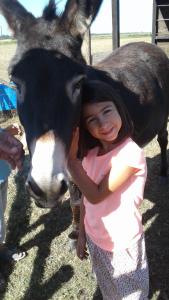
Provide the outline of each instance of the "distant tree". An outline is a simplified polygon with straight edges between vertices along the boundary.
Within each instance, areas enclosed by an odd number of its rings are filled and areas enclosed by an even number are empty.
[[[0,35],[0,40],[9,39],[13,39],[13,37],[9,35]]]

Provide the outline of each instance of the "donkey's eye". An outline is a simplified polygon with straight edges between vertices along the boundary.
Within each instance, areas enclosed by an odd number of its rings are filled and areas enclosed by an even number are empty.
[[[20,95],[21,93],[21,85],[17,83],[16,85],[15,83],[17,91]]]
[[[84,81],[84,77],[82,74],[81,76],[78,76],[77,80],[78,79],[74,84],[74,89],[81,89],[82,85]]]
[[[51,36],[47,35],[45,35],[45,39],[47,40],[51,40],[52,39]]]
[[[20,82],[18,82],[17,78],[15,81],[15,78],[12,78],[12,81],[15,87],[17,94],[17,102],[20,103],[22,102],[24,98],[23,95],[23,87],[24,87],[22,83]]]
[[[13,79],[11,75],[11,81],[19,94],[21,93],[21,84],[17,82],[16,82],[14,78]]]
[[[77,82],[74,86],[75,91],[76,89],[80,89],[81,87],[81,82]]]

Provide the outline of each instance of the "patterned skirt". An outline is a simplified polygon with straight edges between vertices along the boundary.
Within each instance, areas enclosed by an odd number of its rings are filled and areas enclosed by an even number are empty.
[[[119,300],[123,299],[130,300],[147,300],[149,291],[149,274],[148,269],[147,258],[145,248],[145,240],[143,234],[142,237],[133,245],[129,248],[124,250],[120,250],[116,252],[112,252],[106,251],[102,249],[92,242],[88,235],[87,237],[87,241],[92,263],[93,267],[93,271],[96,273],[97,283],[101,291],[104,300]]]

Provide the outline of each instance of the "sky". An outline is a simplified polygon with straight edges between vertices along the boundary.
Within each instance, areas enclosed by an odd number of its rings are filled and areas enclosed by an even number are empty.
[[[153,0],[120,0],[120,33],[127,32],[152,32],[152,10]],[[92,33],[111,33],[112,29],[111,0],[104,0],[100,9],[98,15],[92,25],[91,30]],[[20,2],[26,9],[32,13],[37,17],[41,16],[44,7],[45,7],[49,0],[20,0]],[[4,18],[0,14],[0,34],[10,34],[10,31],[6,22]],[[66,0],[55,0],[59,2],[58,7],[60,11],[63,11]]]

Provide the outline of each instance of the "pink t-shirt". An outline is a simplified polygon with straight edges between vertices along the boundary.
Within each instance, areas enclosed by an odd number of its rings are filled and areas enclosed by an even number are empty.
[[[83,166],[89,176],[97,185],[112,167],[113,171],[113,165],[116,160],[124,163],[124,164],[138,169],[138,171],[133,175],[119,188],[104,200],[97,204],[91,204],[84,196],[85,214],[85,218],[84,220],[86,232],[95,244],[99,246],[99,247],[108,251],[114,251],[128,248],[133,243],[139,239],[143,231],[142,218],[139,211],[139,207],[143,199],[144,188],[147,174],[146,162],[143,151],[131,138],[127,138],[113,150],[101,156],[97,155],[98,151],[98,147],[95,148],[89,151],[88,155],[83,160]]]

